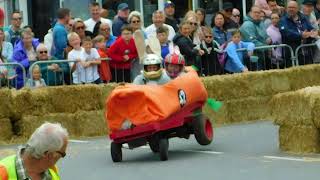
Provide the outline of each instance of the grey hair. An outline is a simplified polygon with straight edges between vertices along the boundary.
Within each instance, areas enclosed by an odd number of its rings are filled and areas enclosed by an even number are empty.
[[[60,150],[64,144],[65,139],[69,138],[68,137],[68,133],[66,129],[62,127],[60,123],[52,123],[46,122],[43,124],[38,128],[37,128],[31,136],[27,143],[27,148],[26,146],[25,152],[37,159],[39,159],[44,156],[45,152],[52,152]]]
[[[25,29],[23,29],[21,33],[21,38],[23,39],[26,35],[30,35],[33,39],[34,36],[34,33],[29,31]]]
[[[44,49],[48,50],[48,48],[42,43],[41,43],[37,46],[36,51],[37,52],[38,52],[42,49]]]

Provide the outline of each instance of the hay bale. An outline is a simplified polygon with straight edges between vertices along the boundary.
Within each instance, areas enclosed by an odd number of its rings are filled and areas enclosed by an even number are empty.
[[[119,85],[115,83],[110,83],[106,84],[103,84],[99,86],[102,88],[102,97],[100,102],[101,104],[101,108],[102,106],[104,110],[105,109],[105,105],[107,97],[110,95],[111,91],[117,87]]]
[[[17,122],[15,128],[17,128],[16,131],[18,136],[25,138],[29,138],[30,136],[34,131],[38,127],[45,122],[57,122],[61,123],[63,127],[65,127],[68,131],[70,136],[76,136],[77,134],[77,121],[74,114],[68,113],[56,113],[54,114],[49,114],[42,116],[38,116],[26,115],[22,116],[22,119]]]
[[[316,127],[312,126],[297,126],[285,125],[281,125],[279,129],[279,145],[281,150],[289,152],[298,153],[319,153],[320,151],[320,136],[319,131]]]
[[[7,118],[11,116],[11,110],[12,102],[12,98],[10,89],[4,88],[2,89],[0,89],[0,118]]]
[[[106,135],[107,134],[107,130],[105,122],[104,115],[103,111],[88,111],[90,112],[82,111],[78,111],[75,118],[77,122],[76,124],[77,136],[81,137],[102,136]]]
[[[205,106],[204,111],[213,121],[214,123],[219,124],[225,124],[236,123],[245,121],[249,121],[265,119],[270,116],[270,108],[268,104],[271,98],[270,96],[265,96],[261,97],[251,97],[231,100],[223,101],[223,105],[221,109],[217,112],[212,111],[209,107]]]
[[[293,68],[289,69],[291,70],[289,74],[288,72],[288,77],[290,81],[291,90],[296,90],[310,86],[320,85],[320,78],[319,80],[320,72],[320,65],[318,64],[314,65],[308,65],[300,66]]]
[[[10,119],[6,118],[2,118],[1,120],[0,118],[0,141],[7,141],[11,139],[13,135],[12,126],[11,121],[10,123]]]

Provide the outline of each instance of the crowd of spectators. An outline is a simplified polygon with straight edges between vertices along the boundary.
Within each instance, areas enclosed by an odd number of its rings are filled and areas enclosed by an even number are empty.
[[[289,0],[286,7],[279,6],[276,0],[256,0],[250,11],[242,20],[243,14],[229,2],[224,3],[221,11],[215,13],[210,21],[206,20],[206,11],[200,8],[193,11],[188,11],[182,19],[175,18],[175,4],[167,0],[164,5],[164,10],[156,10],[152,15],[152,24],[144,28],[143,18],[138,11],[130,11],[127,3],[118,4],[117,13],[113,20],[102,18],[104,11],[97,2],[91,3],[90,8],[91,18],[84,20],[72,16],[72,12],[66,8],[60,8],[57,12],[57,21],[44,38],[44,42],[40,42],[34,35],[30,26],[21,27],[22,19],[22,12],[16,11],[11,14],[11,25],[5,30],[0,28],[0,63],[19,63],[25,70],[18,66],[0,66],[0,86],[7,86],[19,89],[25,86],[33,88],[37,87],[76,84],[120,82],[131,82],[143,68],[138,53],[133,34],[140,29],[146,40],[156,37],[159,41],[162,59],[173,53],[174,45],[180,48],[180,54],[184,56],[186,65],[195,67],[201,76],[217,75],[227,73],[236,73],[277,68],[285,68],[293,65],[291,59],[289,49],[280,47],[265,49],[254,49],[260,46],[276,45],[284,43],[291,46],[294,51],[299,45],[314,42],[319,39],[320,0],[304,0],[301,8],[296,1]],[[319,50],[313,47],[303,48],[299,56],[299,65],[313,63],[313,56]],[[33,71],[29,72],[30,65],[38,61],[44,62],[35,64]],[[59,62],[59,60],[67,60],[71,62]],[[244,48],[248,51],[238,51]]]

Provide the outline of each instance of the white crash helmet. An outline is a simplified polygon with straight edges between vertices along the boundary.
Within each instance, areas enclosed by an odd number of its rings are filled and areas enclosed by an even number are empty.
[[[143,74],[146,78],[151,79],[156,79],[161,77],[163,71],[162,64],[162,58],[155,54],[147,54],[143,61],[144,68],[143,70]],[[157,71],[153,71],[149,72],[147,71],[147,67],[150,65],[156,65],[158,66],[158,70]]]

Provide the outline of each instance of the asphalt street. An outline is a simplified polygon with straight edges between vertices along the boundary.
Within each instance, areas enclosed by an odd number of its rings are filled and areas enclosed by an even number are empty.
[[[169,154],[169,161],[159,161],[159,155],[151,152],[148,146],[141,147],[133,150],[123,149],[123,162],[119,163],[113,163],[110,154],[110,140],[106,137],[91,139],[71,140],[67,153],[67,157],[58,163],[62,179],[73,180],[73,179],[82,180],[92,179],[97,180],[113,179],[122,180],[139,180],[143,179],[158,180],[170,179],[181,180],[209,179],[244,180],[272,180],[282,179],[299,180],[304,179],[308,180],[320,178],[320,155],[314,155],[302,156],[283,153],[278,149],[278,127],[269,122],[256,122],[256,123],[233,125],[217,128],[215,128],[215,137],[213,143],[207,146],[202,146],[197,143],[193,136],[189,139],[170,139]],[[13,153],[18,146],[0,146],[0,158]]]

